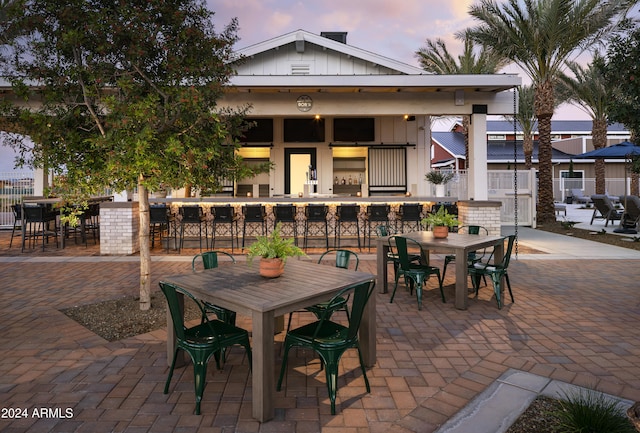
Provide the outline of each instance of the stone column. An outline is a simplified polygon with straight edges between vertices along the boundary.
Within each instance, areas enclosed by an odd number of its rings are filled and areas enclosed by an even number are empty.
[[[104,202],[100,204],[100,255],[130,255],[139,251],[139,202]]]

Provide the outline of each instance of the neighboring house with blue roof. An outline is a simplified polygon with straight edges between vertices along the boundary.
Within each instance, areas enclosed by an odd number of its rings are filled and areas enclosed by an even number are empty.
[[[573,162],[573,171],[578,180],[572,180],[587,194],[595,193],[594,179],[595,175],[593,160],[572,159],[574,156],[594,149],[591,138],[591,121],[577,120],[553,120],[552,125],[552,160],[554,173],[556,196],[559,200],[564,199],[565,189],[563,180],[568,178],[570,164]],[[514,155],[514,137],[513,124],[505,120],[487,120],[487,162],[489,170],[512,169],[516,160],[518,169],[524,169],[524,155],[521,129],[516,130],[515,141],[515,159]],[[466,166],[464,135],[461,131],[461,124],[456,122],[449,131],[432,132],[431,166],[439,168],[450,168],[456,170],[464,170]],[[609,193],[620,195],[624,194],[624,161],[607,160],[606,176]],[[630,133],[622,124],[613,124],[608,127],[608,145],[614,144],[629,139]],[[537,130],[534,129],[534,137],[532,163],[535,169],[538,163],[538,149]]]

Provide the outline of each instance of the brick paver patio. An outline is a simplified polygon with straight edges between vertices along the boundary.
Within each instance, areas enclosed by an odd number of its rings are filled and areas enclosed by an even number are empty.
[[[72,245],[61,251],[20,253],[19,245],[8,250],[9,233],[0,232],[0,348],[0,389],[2,393],[1,432],[193,432],[431,432],[469,402],[504,371],[513,368],[599,390],[631,400],[640,400],[638,329],[640,325],[640,261],[616,260],[527,260],[525,254],[511,265],[510,274],[516,302],[498,310],[490,288],[482,288],[479,298],[471,297],[468,311],[453,308],[453,274],[445,282],[446,305],[441,302],[433,279],[429,281],[422,312],[417,310],[416,299],[400,288],[392,305],[387,294],[377,293],[378,363],[367,372],[373,389],[366,394],[354,351],[347,352],[341,364],[336,416],[330,416],[326,387],[318,358],[302,350],[293,353],[283,391],[276,393],[276,419],[261,424],[251,418],[251,380],[243,349],[233,349],[223,371],[216,371],[211,363],[200,416],[192,415],[194,404],[192,367],[177,368],[169,394],[162,393],[167,373],[165,329],[110,344],[59,312],[65,307],[137,293],[138,263],[134,261],[113,261],[95,257],[98,248]],[[182,256],[172,253],[152,265],[153,290],[164,275],[191,271],[187,257],[196,251],[184,251]],[[361,261],[361,269],[375,274],[374,259]],[[18,420],[11,409],[27,409],[27,416]],[[250,329],[250,320],[240,317],[239,325]],[[34,416],[34,408],[49,411],[42,417]],[[297,314],[293,320],[307,320],[311,317]],[[436,256],[435,263],[442,267],[441,257]],[[49,256],[63,255],[62,261]],[[275,376],[281,364],[277,359]]]

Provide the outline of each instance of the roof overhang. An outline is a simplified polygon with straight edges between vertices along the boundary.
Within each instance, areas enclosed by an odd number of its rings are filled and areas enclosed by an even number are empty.
[[[247,76],[233,76],[230,81],[231,91],[248,92],[331,92],[335,93],[364,92],[451,92],[458,90],[492,93],[501,92],[521,85],[521,78],[515,74],[473,75],[440,75],[426,74],[424,75],[349,75],[319,76],[315,75]]]

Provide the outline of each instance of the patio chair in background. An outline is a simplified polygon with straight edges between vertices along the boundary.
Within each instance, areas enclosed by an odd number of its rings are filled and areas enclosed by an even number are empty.
[[[14,215],[14,219],[10,241],[9,248],[11,248],[13,239],[15,237],[22,237],[22,227],[23,223],[22,210],[22,204],[13,204],[11,207]]]
[[[571,193],[574,202],[584,204],[591,203],[592,199],[588,196],[585,196],[582,191],[582,190],[578,188],[573,188],[575,189],[571,189]]]
[[[494,258],[495,248],[491,253],[487,261],[476,262],[468,268],[468,272],[471,277],[473,286],[477,297],[479,289],[481,276],[488,276],[493,280],[494,293],[500,310],[503,304],[501,299],[502,289],[501,282],[503,277],[507,284],[512,303],[514,302],[514,299],[507,271],[515,239],[515,235],[510,235],[506,238],[508,242],[502,261],[498,263],[492,262]],[[503,238],[500,242],[504,242]]]
[[[610,200],[613,204],[620,204],[621,198],[621,197],[609,194],[608,190],[605,190],[605,194]]]
[[[400,276],[404,276],[406,285],[407,278],[409,281],[410,293],[412,293],[414,284],[415,284],[417,303],[418,301],[418,310],[422,310],[422,291],[424,286],[430,275],[434,274],[437,276],[441,297],[444,304],[446,302],[443,289],[443,284],[439,268],[435,266],[429,266],[428,257],[418,242],[410,238],[399,236],[393,236],[393,243],[390,238],[390,244],[395,243],[399,260],[399,265],[395,277],[395,285],[389,302],[392,303],[396,292]],[[409,261],[413,251],[418,251],[421,259],[419,264]]]
[[[595,207],[590,223],[592,226],[594,219],[605,219],[605,227],[609,226],[608,225],[609,221],[616,221],[620,220],[622,216],[622,212],[617,211],[614,205],[609,198],[605,195],[599,194],[601,195],[592,195],[591,198]]]
[[[640,222],[640,198],[637,196],[629,195],[620,197],[621,202],[624,203],[624,210],[621,225],[626,228],[635,229]]]
[[[371,280],[366,282],[345,288],[327,302],[327,308],[323,311],[319,320],[287,332],[284,343],[284,353],[279,377],[276,389],[280,391],[286,370],[289,350],[293,347],[309,348],[318,353],[325,366],[326,379],[330,401],[332,416],[336,413],[335,405],[338,383],[338,368],[340,360],[345,351],[351,348],[357,349],[361,369],[367,392],[370,393],[370,387],[358,339],[358,332],[364,310],[376,283]],[[348,326],[328,320],[334,311],[341,308],[342,300],[350,297],[354,298],[351,307],[351,315]]]
[[[359,259],[357,254],[351,250],[343,249],[333,249],[327,251],[321,255],[318,261],[319,264],[325,263],[331,261],[335,262],[335,267],[345,269],[351,269],[357,272],[359,264]],[[328,307],[329,302],[324,302],[307,307],[303,310],[313,313],[319,320],[323,313]],[[348,321],[349,318],[349,313],[347,305],[349,299],[348,296],[342,300],[344,301],[341,308],[337,301],[332,305],[333,311],[344,310]],[[290,330],[293,314],[296,312],[291,312],[288,319],[287,332]],[[330,319],[330,314],[327,318],[325,319]]]
[[[473,235],[488,235],[488,231],[485,227],[477,225],[466,225],[458,227],[457,232],[460,233],[465,233]],[[468,253],[467,260],[467,265],[470,266],[474,263],[481,261],[485,254],[485,249],[480,251],[473,251]],[[446,273],[447,267],[450,263],[455,262],[456,255],[446,255],[444,261],[444,265],[442,275],[442,280],[444,281]],[[486,278],[484,281],[486,286]]]
[[[215,357],[218,368],[220,370],[220,355],[223,349],[236,345],[241,345],[245,348],[249,362],[249,366],[251,369],[251,350],[247,331],[218,320],[208,320],[204,312],[204,308],[201,302],[188,292],[166,283],[160,281],[160,287],[166,298],[171,316],[176,337],[176,346],[163,394],[167,394],[178,354],[181,349],[188,353],[193,363],[196,401],[195,415],[200,415],[201,400],[206,383],[207,365],[212,355]],[[195,303],[202,312],[205,320],[201,323],[189,328],[185,327],[183,314],[179,306],[179,300],[178,293],[184,294],[185,298]]]

